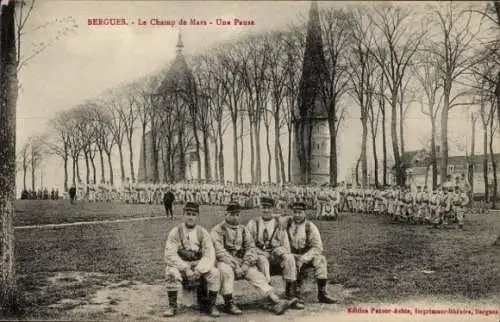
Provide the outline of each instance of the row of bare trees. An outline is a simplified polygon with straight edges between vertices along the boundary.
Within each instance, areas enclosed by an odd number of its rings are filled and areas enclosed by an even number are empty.
[[[100,156],[101,180],[114,181],[111,153],[114,148],[119,152],[121,180],[129,176],[135,180],[133,139],[136,134],[142,136],[142,149],[146,151],[146,132],[151,133],[153,164],[149,176],[155,181],[183,179],[175,173],[185,173],[187,155],[192,151],[193,160],[205,161],[197,167],[196,177],[224,182],[226,174],[224,166],[224,137],[230,128],[232,132],[234,182],[242,181],[243,158],[249,154],[252,183],[266,181],[287,182],[291,180],[292,139],[293,123],[296,114],[301,70],[306,42],[306,25],[300,22],[287,29],[251,36],[218,46],[207,52],[187,58],[190,73],[176,70],[145,78],[109,92],[99,99],[85,103],[71,111],[61,113],[52,121],[51,150],[63,159],[66,166],[70,160],[73,166],[73,181],[79,180],[79,160],[84,160],[88,178],[95,180],[95,157]],[[368,182],[368,146],[372,147],[375,185],[387,185],[392,162],[397,184],[405,184],[407,164],[405,157],[405,122],[414,103],[420,103],[422,113],[428,116],[431,129],[430,151],[433,187],[446,179],[448,159],[448,123],[450,111],[456,107],[478,105],[472,97],[487,88],[495,98],[497,68],[491,54],[497,49],[497,41],[492,41],[498,30],[491,28],[486,21],[474,19],[477,15],[473,8],[463,3],[442,3],[426,7],[426,12],[417,12],[411,8],[387,5],[353,7],[345,10],[329,8],[320,11],[321,30],[326,68],[322,97],[331,133],[330,184],[337,184],[337,137],[346,115],[346,105],[353,100],[359,107],[362,130],[359,163],[362,185]],[[125,172],[123,151],[128,148],[130,175]],[[289,155],[285,155],[280,138],[287,133]],[[250,149],[243,148],[243,137],[249,138]],[[262,161],[263,153],[267,154],[267,168]],[[261,146],[262,133],[265,138],[265,147]],[[495,82],[486,84],[484,80],[490,78]],[[380,142],[382,157],[378,154]]]

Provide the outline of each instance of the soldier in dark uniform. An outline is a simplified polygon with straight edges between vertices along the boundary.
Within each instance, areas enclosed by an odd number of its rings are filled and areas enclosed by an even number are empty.
[[[173,218],[173,204],[175,200],[175,197],[172,191],[169,189],[164,195],[163,199],[163,203],[165,208],[167,218],[168,217]]]
[[[69,190],[69,194],[70,198],[72,204],[75,203],[76,192],[76,188],[75,185],[72,185]]]

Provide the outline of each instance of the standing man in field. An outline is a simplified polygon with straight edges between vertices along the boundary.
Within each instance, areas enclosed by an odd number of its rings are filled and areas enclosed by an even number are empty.
[[[289,238],[289,243],[291,247],[291,251],[295,259],[298,275],[297,284],[300,289],[303,282],[305,269],[312,267],[314,270],[318,291],[318,300],[320,303],[331,304],[338,302],[329,296],[326,289],[327,283],[327,261],[323,253],[323,246],[320,234],[318,229],[313,223],[306,219],[306,205],[301,202],[296,202],[293,206],[294,215],[286,220],[286,228]],[[299,296],[299,302],[304,306],[304,301],[300,298],[300,294],[297,290],[296,294]]]
[[[294,257],[291,253],[288,237],[285,229],[281,224],[278,216],[273,216],[272,210],[274,207],[274,199],[263,196],[260,200],[262,208],[262,216],[248,222],[247,228],[255,242],[258,255],[257,266],[264,275],[269,283],[271,282],[271,267],[279,269],[282,274],[286,284],[286,298],[292,301],[295,297],[297,275],[295,261]],[[292,307],[298,309],[302,309],[305,307],[297,301]]]
[[[71,204],[74,204],[75,203],[76,195],[76,191],[77,193],[75,185],[73,184],[70,188],[68,192],[69,192],[70,200]]]
[[[233,299],[234,281],[237,279],[246,279],[249,283],[255,287],[268,299],[271,304],[271,311],[277,315],[281,315],[291,306],[296,302],[296,299],[292,301],[284,301],[279,298],[272,286],[270,286],[266,277],[257,267],[258,252],[251,234],[246,227],[239,223],[240,206],[236,203],[232,203],[227,206],[225,220],[213,228],[211,234],[215,250],[217,262],[217,266],[221,275],[221,293],[224,299],[226,312],[234,315],[238,315],[242,314],[241,310],[234,304]]]
[[[167,189],[169,190],[164,194],[163,199],[163,203],[165,208],[167,219],[169,216],[173,219],[173,204],[175,200],[175,197],[171,189]]]
[[[168,295],[169,307],[164,313],[164,316],[171,317],[177,315],[177,306],[178,292],[182,289],[183,285],[188,285],[196,283],[205,283],[208,290],[207,298],[204,302],[205,307],[200,308],[214,318],[220,315],[215,306],[217,297],[220,287],[220,275],[219,271],[215,266],[215,254],[213,244],[208,231],[197,223],[199,212],[199,206],[197,203],[189,202],[184,206],[184,223],[175,227],[169,232],[165,248],[165,257],[166,267],[165,271],[166,285]],[[198,296],[204,296],[199,293]]]

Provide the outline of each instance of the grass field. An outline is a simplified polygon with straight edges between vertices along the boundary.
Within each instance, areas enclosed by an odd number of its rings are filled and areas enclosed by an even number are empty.
[[[337,222],[316,221],[322,236],[329,267],[329,277],[332,284],[359,291],[343,303],[347,305],[365,302],[390,302],[421,297],[477,300],[496,298],[500,295],[500,248],[490,247],[500,230],[500,216],[494,213],[468,216],[464,231],[452,229],[432,229],[426,226],[391,224],[387,218],[357,214],[342,214]],[[58,227],[23,229],[16,230],[16,257],[20,284],[25,291],[26,305],[31,308],[30,313],[39,312],[62,299],[88,297],[104,286],[125,280],[152,285],[160,283],[163,275],[163,247],[169,229],[181,221],[178,215],[173,221],[162,218],[139,221]],[[130,218],[163,216],[162,205],[89,204],[70,205],[61,201],[22,201],[17,204],[16,226],[36,225]],[[201,209],[200,223],[210,228],[223,219],[223,208],[207,207]],[[65,283],[50,283],[50,279],[60,272],[90,272],[86,279],[77,283],[77,278],[67,279]],[[257,210],[244,211],[242,218],[243,223],[257,215]],[[178,206],[175,213],[181,213]]]

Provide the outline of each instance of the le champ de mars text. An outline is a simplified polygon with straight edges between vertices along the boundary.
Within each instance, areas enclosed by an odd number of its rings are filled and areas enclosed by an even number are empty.
[[[138,25],[146,25],[148,24],[154,26],[173,26],[177,24],[182,25],[198,25],[202,26],[207,25],[213,25],[213,24],[217,25],[240,26],[250,26],[255,25],[255,20],[246,20],[234,19],[230,20],[226,19],[215,19],[215,22],[211,20],[201,20],[193,18],[188,20],[184,19],[179,19],[178,21],[174,20],[169,20],[154,18],[148,20],[138,19]]]

